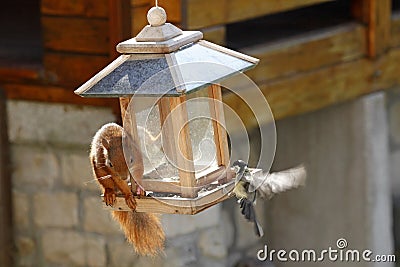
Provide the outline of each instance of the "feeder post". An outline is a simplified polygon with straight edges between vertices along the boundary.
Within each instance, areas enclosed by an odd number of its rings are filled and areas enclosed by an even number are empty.
[[[208,95],[210,99],[210,112],[213,125],[214,135],[215,144],[216,144],[218,166],[224,166],[228,168],[230,159],[229,154],[228,139],[226,129],[222,98],[222,91],[220,85],[213,84],[208,87]],[[224,178],[218,181],[221,183],[226,183],[228,178]]]
[[[171,113],[170,113],[168,122],[172,124],[173,134],[170,138],[175,139],[176,162],[179,172],[181,191],[182,197],[190,198],[194,198],[197,196],[196,189],[196,181],[194,167],[192,148],[190,137],[190,133],[188,121],[188,117],[186,105],[186,96],[181,96],[179,97],[170,97],[169,100]]]

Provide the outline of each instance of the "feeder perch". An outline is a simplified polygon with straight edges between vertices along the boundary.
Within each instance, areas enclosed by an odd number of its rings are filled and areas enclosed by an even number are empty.
[[[181,214],[195,214],[226,199],[234,186],[233,174],[230,168],[230,162],[220,82],[238,73],[254,67],[259,60],[203,40],[203,34],[198,31],[182,31],[166,21],[165,11],[159,7],[152,7],[147,16],[149,23],[136,37],[118,44],[116,48],[121,55],[74,92],[83,97],[119,97],[124,130],[140,145],[143,157],[143,162],[127,163],[131,172],[131,176],[135,179],[135,170],[142,168],[144,172],[140,185],[150,196],[136,197],[138,212],[170,213]],[[119,210],[129,210],[123,197],[118,197],[113,208]]]

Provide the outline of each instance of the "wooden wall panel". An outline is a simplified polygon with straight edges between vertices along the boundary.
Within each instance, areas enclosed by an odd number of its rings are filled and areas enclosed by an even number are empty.
[[[131,23],[132,33],[132,37],[136,36],[143,28],[144,27],[148,24],[147,19],[147,12],[150,8],[150,5],[145,5],[143,6],[137,6],[132,8],[132,19]]]
[[[12,262],[14,249],[12,221],[12,205],[11,194],[10,155],[9,144],[7,130],[7,118],[5,97],[3,92],[0,88],[0,266],[13,266]]]
[[[153,2],[155,1],[147,0],[131,0],[131,6],[135,7],[137,6],[150,5],[152,1]]]
[[[185,29],[197,29],[222,24],[232,23],[265,15],[285,11],[292,9],[329,1],[330,0],[267,0],[244,1],[240,0],[222,0],[218,1],[212,0],[182,0],[182,24]]]
[[[391,39],[391,0],[352,0],[352,10],[353,16],[359,20],[367,25],[368,31],[367,35],[368,49],[368,54],[371,58],[375,58],[384,52],[389,48]]]
[[[391,45],[392,47],[396,47],[400,46],[400,13],[396,13],[392,18],[391,31]]]
[[[108,21],[104,19],[93,19],[47,16],[49,17],[42,17],[43,40],[45,48],[49,50],[76,52],[91,54],[108,54],[109,50],[109,38],[107,33],[109,29],[108,26]]]
[[[44,60],[44,65],[47,73],[45,74],[49,77],[49,81],[53,84],[66,87],[68,89],[74,89],[89,79],[95,74],[106,66],[110,61],[108,56],[95,56],[75,54],[61,53],[46,53]]]
[[[95,17],[106,18],[108,17],[108,5],[107,0],[41,0],[41,13],[45,15],[71,16]]]
[[[109,25],[108,32],[109,40],[108,38],[109,48],[109,56],[112,61],[120,55],[116,50],[116,45],[120,42],[127,39],[131,38],[131,31],[132,33],[131,24],[131,5],[130,0],[121,0],[117,1],[113,0],[108,0],[109,8],[109,21],[108,19]]]
[[[203,39],[220,45],[225,46],[226,42],[226,26],[224,25],[222,26],[217,26],[209,28],[203,29],[202,30],[204,37]]]
[[[373,85],[371,79],[374,71],[373,66],[369,60],[365,59],[359,59],[359,60],[327,67],[285,79],[259,85],[259,86],[269,103],[275,118],[280,119],[290,116],[297,115],[309,112],[354,98],[363,94],[369,93],[376,89]],[[224,101],[239,114],[245,118],[252,117],[248,110],[236,97],[231,94],[225,94]],[[251,127],[255,126],[256,120],[245,121],[246,127]],[[245,93],[251,97],[252,92],[250,91]],[[227,124],[229,124],[229,118],[227,118]]]
[[[280,77],[293,75],[311,70],[319,67],[352,60],[362,57],[366,54],[367,47],[365,35],[366,31],[365,27],[359,24],[352,23],[344,25],[302,35],[288,40],[284,40],[271,44],[265,44],[242,50],[245,53],[260,59],[259,66],[245,73],[253,80],[258,83],[273,79]]]
[[[73,93],[73,90],[67,90],[61,87],[45,85],[34,85],[18,83],[11,83],[3,85],[3,88],[8,99],[19,99],[23,95],[23,99],[33,101],[54,102],[83,105],[102,106],[108,106],[115,107],[119,109],[119,104],[118,99],[112,98],[83,98]]]
[[[158,0],[158,4],[165,9],[167,13],[167,17],[168,21],[174,24],[180,24],[182,17],[182,9],[181,11],[182,0]],[[155,1],[151,1],[151,4],[155,3],[153,2]]]
[[[375,64],[375,69],[376,67],[374,78],[375,85],[374,86],[378,89],[382,90],[386,89],[391,88],[400,84],[400,50],[399,48],[393,49],[387,53],[388,54],[384,57],[379,58]]]

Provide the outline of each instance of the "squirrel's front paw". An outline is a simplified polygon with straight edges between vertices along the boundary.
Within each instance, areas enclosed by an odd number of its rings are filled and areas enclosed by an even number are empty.
[[[104,194],[104,202],[105,202],[107,206],[113,206],[116,200],[116,195],[113,189],[109,188],[106,188]]]
[[[137,209],[136,208],[136,202],[133,196],[134,195],[130,195],[126,197],[125,196],[126,203],[129,208],[133,210]]]

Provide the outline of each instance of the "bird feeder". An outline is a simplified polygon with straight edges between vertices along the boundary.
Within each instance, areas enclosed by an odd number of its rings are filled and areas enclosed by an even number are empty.
[[[203,40],[203,34],[198,31],[183,31],[167,22],[165,11],[158,6],[149,10],[147,17],[149,24],[136,37],[118,44],[116,48],[121,55],[74,92],[83,97],[119,97],[124,129],[139,145],[144,159],[133,163],[127,162],[132,178],[136,177],[135,170],[145,170],[142,179],[138,183],[147,192],[146,196],[136,196],[137,212],[195,214],[226,199],[234,186],[234,182],[230,164],[227,133],[225,127],[225,123],[220,82],[238,73],[251,68],[258,63],[258,59],[242,54]],[[128,210],[123,197],[118,197],[113,209]]]

